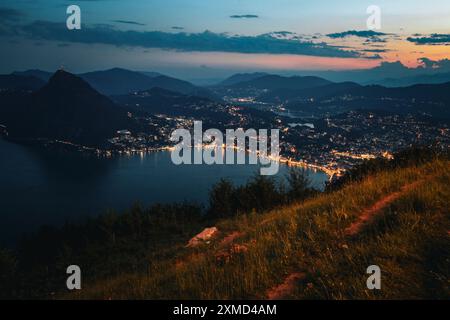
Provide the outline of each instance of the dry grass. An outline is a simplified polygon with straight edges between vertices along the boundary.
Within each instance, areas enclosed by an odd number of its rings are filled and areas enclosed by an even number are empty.
[[[262,215],[251,214],[223,221],[217,227],[225,235],[235,231],[244,234],[236,242],[246,246],[249,250],[233,255],[228,263],[218,264],[214,256],[220,246],[220,238],[209,245],[194,249],[180,248],[176,257],[161,261],[154,261],[146,274],[128,274],[94,283],[84,283],[83,290],[62,298],[99,299],[265,299],[267,290],[281,284],[290,274],[298,272],[307,274],[305,279],[293,288],[288,298],[301,299],[398,299],[449,298],[450,231],[450,161],[435,161],[421,167],[414,167],[381,174],[347,186],[341,190],[333,193],[320,195],[303,203],[277,209]],[[382,214],[356,238],[349,239],[343,231],[358,219],[359,214],[383,197],[400,190],[402,186],[420,180],[425,176],[433,176],[429,181],[405,192],[382,210]],[[382,271],[382,289],[373,291],[366,288],[366,267],[374,264],[379,265]]]

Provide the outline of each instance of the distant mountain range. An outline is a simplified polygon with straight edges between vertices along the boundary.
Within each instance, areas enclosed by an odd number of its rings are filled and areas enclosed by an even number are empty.
[[[163,88],[153,87],[151,89],[125,95],[112,96],[113,100],[120,104],[136,110],[144,110],[153,113],[165,113],[171,110],[169,108],[180,107],[184,107],[184,105],[194,103],[199,105],[209,103],[210,99],[194,96],[189,96],[175,91],[171,91]]]
[[[333,83],[331,82],[324,85],[299,89],[280,88],[263,93],[257,97],[258,101],[269,103],[284,103],[293,100],[312,98],[319,98],[332,96],[342,94],[340,93],[348,92],[361,87],[361,85],[351,82]]]
[[[157,87],[189,95],[198,95],[211,96],[211,93],[206,89],[194,85],[186,81],[155,73],[144,73],[126,70],[126,69],[116,68],[104,71],[98,71],[81,74],[79,76],[89,83],[92,87],[101,93],[107,95],[117,95],[146,90]]]
[[[106,95],[121,94],[148,89],[155,85],[152,78],[141,73],[118,68],[102,71],[97,71],[80,74],[78,75],[91,85],[95,89],[99,92]]]
[[[263,77],[269,75],[269,74],[261,72],[258,72],[254,73],[241,73],[233,75],[219,83],[217,86],[229,86],[240,83],[249,81]]]
[[[267,102],[283,102],[295,100],[314,99],[324,99],[336,97],[349,96],[367,98],[378,98],[405,99],[414,100],[425,102],[450,102],[450,82],[439,84],[419,84],[411,86],[390,88],[377,85],[372,85],[364,86],[351,82],[344,82],[342,83],[330,83],[326,85],[297,90],[291,89],[279,89],[270,91],[259,96],[256,100]]]
[[[234,83],[228,87],[243,88],[252,88],[264,90],[264,89],[271,90],[283,89],[298,90],[315,87],[326,85],[331,83],[331,82],[322,78],[311,76],[302,77],[298,76],[289,77],[285,77],[277,75],[262,75],[264,76],[254,78],[246,81]]]
[[[39,78],[29,75],[24,75],[10,74],[8,75],[0,75],[0,90],[15,90],[34,91],[44,86],[46,81],[42,80]]]
[[[282,106],[287,109],[293,111],[298,115],[306,117],[322,117],[326,115],[335,115],[353,110],[363,109],[368,110],[380,110],[397,114],[404,114],[427,115],[437,119],[450,119],[450,82],[431,84],[416,84],[411,86],[397,87],[389,87],[378,85],[362,85],[355,82],[332,82],[319,77],[308,76],[304,77],[286,77],[275,75],[263,75],[255,78],[253,73],[248,75],[253,78],[246,81],[246,75],[240,75],[234,79],[245,79],[244,81],[221,87],[215,87],[214,91],[223,95],[228,101],[245,106],[253,106],[258,108],[262,105],[269,106]],[[438,75],[432,75],[433,79],[438,79]],[[445,76],[439,79],[446,80]]]
[[[77,75],[86,81],[99,92],[105,95],[120,95],[147,90],[156,87],[188,95],[207,97],[213,100],[220,101],[225,92],[223,89],[239,89],[244,90],[255,89],[282,90],[275,95],[290,96],[294,94],[288,90],[300,90],[328,85],[334,82],[351,82],[363,85],[378,85],[386,87],[404,87],[419,84],[436,84],[450,82],[450,72],[444,73],[428,73],[421,69],[409,69],[399,63],[384,63],[382,66],[366,70],[304,72],[305,76],[288,76],[274,75],[261,72],[235,74],[216,85],[209,88],[194,85],[190,82],[167,76],[154,72],[139,72],[118,68],[84,73]],[[36,69],[18,71],[8,75],[0,75],[0,90],[5,89],[36,90],[42,87],[51,77],[53,73]],[[405,77],[395,77],[404,70]]]
[[[187,95],[177,92],[161,88],[155,87],[152,89],[126,95],[113,96],[112,99],[126,109],[135,112],[142,112],[153,115],[159,114],[163,114],[171,116],[180,116],[193,117],[199,119],[211,119],[212,124],[229,119],[230,115],[223,109],[223,105],[205,97],[191,95]]]
[[[337,71],[329,70],[319,70],[282,72],[277,74],[284,76],[314,76],[326,79],[335,82],[355,82],[362,85],[366,85],[375,84],[390,87],[410,86],[417,84],[432,84],[450,82],[450,65],[447,60],[437,61],[430,61],[425,58],[423,65],[413,68],[408,67],[399,62],[384,62],[374,68],[357,70],[341,70]],[[238,73],[228,78],[217,84],[217,86],[227,86],[241,82],[252,80],[261,76],[268,75],[267,73],[260,73]]]
[[[87,146],[101,146],[105,144],[106,140],[115,136],[118,130],[127,129],[133,132],[144,132],[150,129],[137,117],[131,117],[127,114],[130,111],[139,115],[145,115],[147,120],[152,119],[156,121],[152,115],[157,114],[163,114],[175,116],[185,116],[211,119],[211,123],[226,120],[231,117],[220,104],[206,97],[199,97],[194,94],[203,92],[202,88],[198,88],[186,82],[160,75],[152,78],[142,75],[121,70],[114,70],[104,73],[94,73],[77,76],[60,69],[48,79],[47,83],[36,76],[44,77],[44,73],[32,71],[20,74],[14,74],[3,76],[5,87],[0,93],[0,124],[6,126],[10,138],[19,141],[42,139],[66,141]],[[88,78],[93,82],[98,81],[97,85],[104,83],[112,73],[118,75],[111,83],[121,88],[118,79],[125,74],[130,79],[134,77],[136,84],[143,83],[151,89],[116,95],[108,97],[99,92],[82,77]],[[172,88],[179,91],[173,91],[155,86],[158,85]]]
[[[450,100],[450,84],[450,80],[446,81],[450,74],[440,74],[424,76],[416,76],[415,79],[418,80],[426,78],[430,81],[437,82],[432,84],[416,84],[407,86],[391,87],[379,85],[362,85],[355,82],[333,82],[319,77],[309,76],[299,76],[285,77],[277,75],[240,74],[232,77],[222,83],[233,83],[225,87],[227,91],[240,90],[251,88],[260,90],[261,94],[256,97],[257,101],[273,103],[282,103],[291,100],[309,99],[310,98],[318,99],[346,95],[359,96],[371,98],[376,98],[385,97],[407,99],[415,99],[446,102]],[[244,80],[241,82],[235,82],[239,79]],[[442,84],[439,80],[443,80]]]
[[[16,71],[12,73],[13,75],[22,76],[29,76],[34,77],[40,79],[45,82],[47,82],[53,74],[53,73],[36,69],[30,69],[32,70],[20,71]]]
[[[372,84],[377,84],[392,87],[419,84],[441,83],[450,81],[448,74],[450,71],[450,65],[444,60],[440,61],[427,61],[423,66],[419,66],[415,68],[411,68],[404,65],[400,62],[382,62],[379,66],[369,69],[333,71],[329,70],[325,71],[302,71],[300,75],[305,76],[309,75],[321,77],[334,82],[346,82],[350,81],[365,85]],[[434,63],[434,67],[430,65]]]
[[[371,81],[366,84],[374,84],[383,86],[388,87],[400,87],[411,86],[417,84],[438,84],[448,82],[450,82],[450,72],[446,73],[428,74],[407,77],[399,78],[388,78],[377,81]]]
[[[86,145],[97,146],[103,144],[107,138],[113,137],[116,131],[122,129],[132,129],[134,125],[128,116],[126,111],[115,104],[108,98],[100,94],[81,78],[61,70],[56,72],[42,88],[32,93],[7,92],[0,95],[1,106],[0,111],[0,123],[6,125],[11,138],[20,139],[39,138],[63,140]]]
[[[213,124],[228,120],[230,116],[224,104],[218,103],[202,94],[203,90],[184,81],[160,75],[150,78],[142,74],[119,69],[114,69],[107,71],[77,76],[61,70],[50,76],[46,84],[43,78],[46,74],[37,70],[0,76],[0,124],[6,125],[11,138],[23,139],[32,138],[58,139],[86,145],[99,146],[121,129],[136,130],[142,129],[135,119],[128,116],[127,111],[140,111],[150,115],[159,114],[204,118]],[[257,92],[256,101],[285,105],[287,109],[300,110],[309,115],[337,114],[351,110],[372,108],[378,110],[426,114],[448,120],[450,116],[450,82],[439,84],[421,84],[405,87],[392,88],[376,85],[365,86],[352,82],[335,83],[318,77],[286,77],[262,74],[253,76],[236,76],[229,86],[224,87],[228,95],[234,92]],[[114,87],[119,91],[126,91],[143,83],[151,88],[124,94],[112,95],[108,97],[100,93],[81,76],[100,86],[105,86],[105,82],[110,81],[110,85],[102,88],[108,90]],[[126,78],[135,80],[123,86],[119,81]],[[238,79],[245,80],[236,83]]]
[[[157,87],[189,95],[195,95],[204,96],[213,99],[218,99],[208,89],[196,86],[186,81],[151,72],[139,72],[118,68],[115,68],[107,70],[90,72],[77,75],[83,79],[99,92],[105,95],[117,95],[146,90]],[[36,69],[19,72],[15,72],[9,75],[0,76],[0,89],[24,89],[34,90],[43,86],[51,77],[52,73]],[[3,82],[1,77],[6,78]]]

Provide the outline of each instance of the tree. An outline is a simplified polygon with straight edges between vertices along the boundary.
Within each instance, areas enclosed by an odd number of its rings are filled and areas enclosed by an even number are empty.
[[[236,190],[234,186],[230,181],[225,179],[221,179],[218,183],[214,185],[210,191],[209,196],[209,214],[213,217],[218,218],[222,218],[232,216],[237,212],[233,205],[234,201],[234,195]]]
[[[310,185],[310,181],[306,174],[305,170],[302,167],[301,169],[297,168],[290,168],[289,172],[287,176],[287,180],[289,185],[288,191],[288,197],[289,201],[302,200],[306,198],[310,195],[312,191],[309,186]]]
[[[250,212],[254,210],[257,212],[262,212],[266,210],[271,209],[278,205],[282,203],[282,196],[279,191],[276,182],[273,178],[256,174],[241,190],[239,193],[239,199],[240,207],[244,209],[245,212]]]

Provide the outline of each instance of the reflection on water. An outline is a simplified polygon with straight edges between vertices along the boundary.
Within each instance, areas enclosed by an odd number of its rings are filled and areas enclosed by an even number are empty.
[[[176,166],[172,162],[168,151],[109,158],[96,158],[79,154],[63,154],[47,152],[10,143],[0,139],[0,196],[1,206],[0,244],[10,242],[24,231],[32,230],[43,224],[60,224],[67,220],[74,220],[97,214],[107,209],[124,210],[136,202],[147,205],[158,202],[191,201],[206,204],[209,188],[221,178],[228,178],[236,184],[243,184],[260,169],[258,165],[184,165]],[[316,187],[322,187],[327,178],[326,174],[309,171],[310,177]],[[288,170],[286,166],[281,166],[277,179],[283,179]]]

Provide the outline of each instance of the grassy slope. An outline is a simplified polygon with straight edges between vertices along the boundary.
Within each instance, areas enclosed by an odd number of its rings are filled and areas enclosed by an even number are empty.
[[[217,264],[215,256],[221,239],[197,249],[178,248],[176,256],[154,263],[146,274],[125,273],[121,276],[97,283],[83,283],[83,290],[63,298],[133,299],[218,299],[265,298],[267,290],[283,282],[287,275],[293,272],[306,272],[306,279],[297,285],[289,298],[302,299],[378,299],[423,298],[450,298],[450,235],[450,161],[436,161],[425,166],[402,169],[391,172],[384,172],[358,183],[351,184],[339,191],[318,196],[303,203],[275,210],[262,215],[251,214],[223,221],[217,226],[223,236],[233,231],[239,231],[245,234],[234,242],[248,246],[248,252],[233,255],[229,263]],[[405,193],[386,207],[371,228],[365,230],[355,239],[345,238],[344,231],[364,209],[409,183],[425,178],[431,178]],[[382,272],[382,290],[371,291],[366,288],[366,267],[374,264],[379,265]]]

